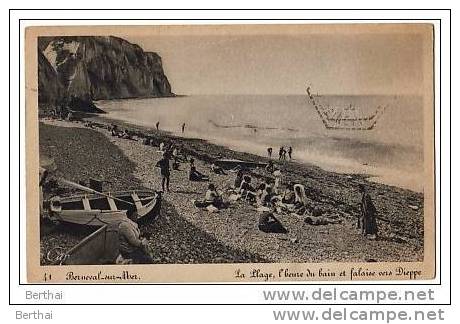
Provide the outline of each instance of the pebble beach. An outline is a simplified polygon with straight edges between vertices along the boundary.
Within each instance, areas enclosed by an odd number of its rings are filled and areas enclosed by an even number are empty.
[[[329,172],[312,165],[290,161],[280,164],[283,175],[283,182],[302,183],[308,190],[308,199],[323,215],[340,219],[342,223],[316,226],[306,224],[301,218],[288,214],[275,214],[289,233],[285,234],[263,233],[257,227],[260,213],[246,201],[236,201],[231,203],[229,208],[213,213],[195,207],[192,200],[203,199],[209,182],[191,182],[188,178],[189,165],[182,162],[178,170],[171,170],[171,192],[164,192],[161,215],[153,222],[140,229],[152,233],[149,243],[154,253],[155,263],[201,263],[286,262],[290,263],[317,262],[350,262],[423,261],[423,194],[391,186],[366,181],[366,176]],[[161,190],[160,170],[154,166],[161,157],[158,146],[143,145],[143,136],[150,136],[156,142],[173,143],[195,159],[197,170],[210,176],[210,181],[224,192],[234,183],[235,174],[219,175],[211,172],[210,165],[216,158],[233,158],[264,162],[268,159],[233,150],[198,139],[181,138],[168,133],[99,118],[91,120],[91,127],[85,127],[85,122],[70,122],[47,120],[40,122],[40,151],[53,157],[57,166],[56,175],[74,181],[92,178],[104,179],[104,190],[118,190],[130,188],[144,188]],[[356,227],[360,197],[356,186],[361,183],[366,183],[379,213],[379,239],[373,240],[363,237]],[[48,258],[50,246],[61,245],[64,249],[78,241],[85,233],[58,226],[41,237],[42,264],[50,264]],[[133,140],[112,136],[107,126],[113,123],[136,134]],[[250,172],[256,182],[273,176],[262,169],[255,169]]]

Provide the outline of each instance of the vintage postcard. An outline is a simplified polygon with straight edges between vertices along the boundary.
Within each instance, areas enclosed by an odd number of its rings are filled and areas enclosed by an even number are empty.
[[[29,282],[56,283],[132,283],[334,281],[431,279],[435,277],[435,212],[434,87],[433,26],[428,24],[386,24],[225,25],[129,26],[64,26],[26,28],[26,54],[27,236],[27,277]]]

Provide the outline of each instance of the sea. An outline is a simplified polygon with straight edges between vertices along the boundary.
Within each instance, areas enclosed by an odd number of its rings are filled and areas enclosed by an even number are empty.
[[[107,112],[107,117],[154,129],[157,121],[161,130],[167,131],[179,136],[204,139],[215,144],[223,145],[235,150],[266,156],[268,147],[273,147],[273,157],[277,159],[280,146],[293,148],[293,159],[298,162],[313,164],[326,170],[342,173],[355,173],[368,175],[370,180],[423,193],[423,156],[423,137],[424,131],[423,96],[375,96],[353,96],[324,95],[316,98],[317,102],[340,111],[349,106],[355,107],[355,115],[359,117],[369,115],[376,111],[378,106],[387,106],[372,130],[343,130],[326,128],[315,108],[305,95],[193,95],[163,98],[108,100],[95,102],[97,106]],[[185,133],[181,132],[181,126],[185,122]]]

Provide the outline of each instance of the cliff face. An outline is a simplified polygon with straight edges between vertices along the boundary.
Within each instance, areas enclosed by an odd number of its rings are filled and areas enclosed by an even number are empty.
[[[58,79],[58,76],[56,72],[50,64],[44,55],[39,50],[38,55],[38,99],[39,103],[44,103],[55,104],[59,102],[64,94],[64,89]]]
[[[78,36],[74,37],[44,37],[39,39],[39,98],[40,102],[47,102],[56,95],[56,88],[62,88],[65,96],[69,98],[75,97],[82,101],[92,102],[92,100],[128,98],[173,96],[169,82],[164,73],[160,56],[151,52],[145,52],[138,46],[120,38],[110,36],[106,37]]]

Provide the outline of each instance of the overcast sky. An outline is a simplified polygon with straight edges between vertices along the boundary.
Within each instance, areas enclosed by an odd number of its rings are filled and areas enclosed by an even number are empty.
[[[128,41],[138,44],[146,51],[156,51],[162,58],[165,72],[171,83],[174,92],[178,94],[304,94],[307,82],[312,84],[314,91],[326,94],[421,94],[423,83],[422,63],[423,43],[421,35],[410,33],[330,33],[293,35],[288,33],[247,35],[243,33],[215,35],[202,32],[198,34],[193,33],[186,35],[161,33],[153,35],[133,36],[124,36]]]

